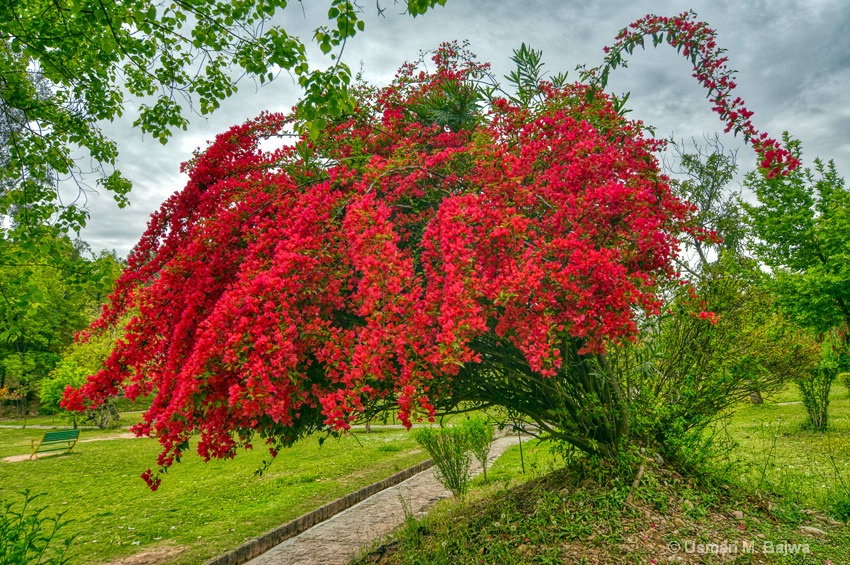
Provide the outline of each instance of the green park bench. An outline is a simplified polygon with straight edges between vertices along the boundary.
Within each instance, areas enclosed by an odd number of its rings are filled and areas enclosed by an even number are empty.
[[[80,429],[69,429],[71,430],[52,431],[46,432],[41,440],[31,439],[32,449],[32,453],[29,459],[37,459],[37,453],[42,452],[65,450],[72,452],[80,433]]]

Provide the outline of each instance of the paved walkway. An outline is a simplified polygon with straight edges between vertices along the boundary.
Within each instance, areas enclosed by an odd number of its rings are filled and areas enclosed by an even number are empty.
[[[414,476],[394,487],[389,488],[338,514],[295,537],[289,539],[260,556],[249,561],[246,565],[345,565],[362,550],[403,523],[405,519],[405,510],[419,517],[439,500],[452,494],[435,479],[435,469],[431,468]],[[514,435],[495,439],[488,459],[492,463],[509,447],[519,442],[518,438]],[[473,474],[482,472],[477,461],[473,461]]]

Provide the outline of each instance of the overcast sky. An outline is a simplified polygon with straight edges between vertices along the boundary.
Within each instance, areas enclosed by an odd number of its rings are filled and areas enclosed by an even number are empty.
[[[355,71],[361,68],[367,81],[385,85],[402,63],[448,40],[468,40],[479,60],[491,62],[497,77],[509,72],[511,51],[524,42],[542,51],[547,71],[570,71],[570,77],[577,80],[576,65],[595,66],[601,62],[603,46],[611,44],[618,30],[648,13],[670,16],[692,9],[717,32],[719,45],[727,49],[730,67],[739,70],[736,92],[753,112],[756,127],[778,138],[785,129],[802,141],[806,165],[816,156],[836,161],[840,175],[850,176],[850,4],[847,0],[794,1],[790,0],[593,0],[448,0],[446,5],[415,19],[399,14],[401,7],[384,0],[385,17],[377,17],[374,3],[363,1],[367,29],[347,44],[343,58]],[[179,172],[180,163],[188,159],[194,149],[205,146],[215,135],[264,111],[286,111],[296,102],[299,90],[287,74],[261,88],[248,81],[241,83],[239,92],[210,117],[194,117],[187,132],[180,132],[165,146],[131,128],[135,115],[130,107],[122,120],[107,125],[105,129],[118,142],[121,153],[118,167],[134,184],[129,207],[119,211],[108,194],[89,195],[90,221],[82,236],[95,249],[114,249],[125,257],[145,229],[148,217],[171,193],[181,189],[186,180]],[[722,132],[723,126],[691,73],[688,62],[667,45],[633,54],[628,68],[614,71],[607,90],[615,93],[630,92],[631,116],[656,127],[658,136],[685,139]],[[328,2],[306,1],[293,4],[280,18],[288,32],[309,40],[315,27],[323,24]],[[738,162],[745,171],[754,167],[754,153],[729,134],[720,137],[727,148],[738,148]],[[323,61],[315,49],[314,63],[329,66],[331,61]]]

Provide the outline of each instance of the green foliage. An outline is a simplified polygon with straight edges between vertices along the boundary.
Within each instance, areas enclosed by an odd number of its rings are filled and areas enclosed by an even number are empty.
[[[468,130],[473,130],[482,118],[480,109],[484,99],[482,92],[473,84],[467,82],[449,81],[442,85],[440,89],[432,91],[422,100],[410,109],[419,116],[420,123],[427,124],[435,124],[443,128],[448,128],[453,131]]]
[[[40,390],[40,410],[48,414],[55,414],[61,410],[60,405],[64,391],[67,386],[78,387],[82,385],[88,376],[92,373],[72,361],[63,360],[58,363],[46,378],[41,381]]]
[[[827,430],[828,422],[829,395],[832,384],[837,376],[837,368],[833,366],[826,366],[822,365],[799,376],[794,381],[800,391],[803,403],[809,418],[809,423],[813,430],[822,431]]]
[[[519,49],[514,50],[511,59],[517,67],[505,77],[514,90],[514,94],[508,94],[508,98],[522,107],[529,108],[535,100],[539,101],[543,99],[540,87],[541,81],[547,78],[543,72],[542,51],[535,50],[523,43]],[[547,79],[555,86],[560,87],[566,83],[568,73],[560,73]]]
[[[805,332],[789,324],[774,308],[772,294],[718,262],[706,270],[704,279],[695,288],[696,300],[684,289],[679,290],[668,305],[668,314],[650,322],[636,344],[622,347],[613,353],[611,364],[623,380],[625,388],[630,391],[630,410],[633,437],[648,446],[659,448],[666,458],[679,459],[684,455],[704,450],[704,429],[735,404],[747,400],[753,391],[767,393],[780,389],[787,380],[805,377],[817,365],[822,349]],[[715,324],[709,319],[701,319],[694,308],[695,303],[703,310],[713,313]]]
[[[846,523],[850,518],[850,489],[846,488],[842,488],[838,493],[832,504],[831,513],[837,519]]]
[[[756,194],[759,205],[742,204],[754,235],[753,246],[757,258],[771,268],[774,274],[773,285],[781,308],[799,324],[822,334],[837,329],[846,332],[850,323],[850,272],[847,268],[847,254],[850,249],[850,194],[838,174],[832,161],[826,163],[816,158],[814,169],[800,167],[787,175],[770,178],[764,169],[747,175],[744,185]],[[785,134],[784,141],[797,159],[802,159],[801,143]],[[846,336],[842,341],[845,349],[848,343]]]
[[[103,368],[105,360],[112,350],[118,337],[117,328],[87,336],[84,341],[75,342],[63,351],[62,358],[40,385],[40,409],[49,414],[60,412],[76,425],[81,413],[65,411],[59,406],[66,387],[77,388],[83,384],[87,377],[96,373]],[[83,415],[85,420],[102,429],[119,425],[120,418],[115,399],[110,399],[96,408],[87,410]]]
[[[105,298],[121,268],[119,261],[112,255],[104,254],[95,258],[86,256],[89,252],[84,244],[70,241],[66,236],[55,236],[19,242],[0,239],[0,293],[4,298],[0,303],[0,387],[18,392],[24,401],[33,400],[40,390],[40,383],[60,361],[63,349],[71,343],[75,333],[84,328]]]
[[[850,392],[850,372],[842,372],[837,375],[837,379],[847,388],[849,394]]]
[[[15,502],[0,502],[3,507],[0,517],[0,565],[62,565],[70,559],[66,556],[75,536],[59,539],[59,533],[68,523],[61,513],[54,517],[45,516],[46,507],[34,508],[33,503],[42,495],[33,495],[26,489],[21,495],[23,500],[18,509]]]
[[[698,231],[684,236],[692,261],[679,261],[694,286],[668,290],[662,317],[647,320],[638,342],[612,350],[610,366],[629,392],[629,409],[632,437],[647,448],[657,449],[680,467],[693,472],[706,466],[719,439],[706,431],[710,425],[738,403],[747,401],[751,395],[770,394],[790,380],[807,378],[821,358],[821,348],[809,334],[788,321],[778,309],[772,286],[753,260],[744,255],[746,234],[739,194],[728,186],[737,169],[734,154],[726,153],[716,137],[703,146],[694,143],[695,151],[688,151],[681,145],[677,148],[676,191],[681,198],[697,206],[694,223]]]
[[[471,455],[469,451],[471,447],[469,432],[462,426],[456,427],[438,428],[426,427],[415,430],[414,437],[421,447],[431,456],[438,471],[437,475],[440,482],[457,496],[463,496],[467,490],[470,478]]]
[[[730,190],[730,184],[738,168],[734,153],[727,152],[717,136],[705,139],[705,146],[693,141],[694,149],[688,150],[683,142],[674,147],[677,164],[672,169],[678,180],[673,184],[676,194],[697,207],[692,223],[702,231],[685,235],[688,246],[693,248],[701,265],[708,265],[711,261],[710,250],[719,255],[724,254],[743,255],[746,228],[740,203],[740,191]],[[704,234],[716,234],[720,240],[704,238]]]
[[[316,28],[313,38],[323,53],[331,55],[334,65],[326,70],[310,68],[305,41],[271,22],[287,7],[288,0],[265,0],[163,3],[155,0],[128,0],[117,3],[94,0],[33,0],[0,3],[0,77],[0,188],[0,215],[14,215],[20,225],[38,226],[57,221],[63,231],[84,226],[88,214],[80,204],[61,205],[56,190],[57,178],[71,176],[83,187],[76,151],[82,147],[95,163],[99,185],[112,193],[120,206],[126,205],[131,183],[113,168],[118,154],[116,143],[105,136],[99,123],[119,117],[127,110],[126,100],[138,100],[139,110],[133,124],[164,144],[175,130],[187,129],[189,110],[206,116],[237,91],[239,78],[246,75],[261,84],[274,80],[282,70],[295,75],[305,94],[301,104],[311,131],[328,116],[337,116],[352,108],[347,89],[351,71],[339,61],[346,41],[365,28],[361,6],[350,0],[328,0],[327,25]],[[446,0],[408,0],[407,9],[412,16],[420,15]]]
[[[494,435],[494,429],[493,424],[487,421],[484,417],[478,416],[465,420],[461,425],[462,429],[467,433],[471,451],[477,460],[481,463],[485,482],[487,482],[487,473],[488,459]]]

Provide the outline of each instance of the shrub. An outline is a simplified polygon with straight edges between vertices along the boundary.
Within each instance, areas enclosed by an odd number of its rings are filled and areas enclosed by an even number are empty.
[[[0,518],[0,565],[60,565],[68,562],[66,555],[76,534],[59,541],[57,537],[59,533],[68,523],[62,519],[62,512],[54,517],[44,516],[45,507],[34,508],[32,503],[41,495],[31,495],[28,490],[21,493],[24,499],[20,509],[15,508],[16,504],[11,502],[4,504]]]
[[[831,386],[837,375],[837,367],[820,366],[795,379],[797,385],[801,393],[803,403],[809,418],[809,423],[814,430],[821,431],[826,430],[828,422],[828,416],[829,394]]]
[[[471,452],[482,465],[484,480],[487,483],[487,470],[488,458],[494,434],[494,428],[487,420],[481,417],[469,418],[464,422],[463,427],[467,434]]]
[[[453,427],[449,428],[422,428],[415,431],[415,439],[424,450],[431,456],[438,471],[437,476],[438,480],[456,496],[463,496],[467,489],[470,478],[471,462],[470,447],[471,449],[470,435],[465,427]]]
[[[684,287],[667,304],[668,314],[648,322],[638,341],[612,350],[609,368],[623,383],[628,393],[631,437],[642,445],[659,450],[664,457],[682,463],[696,454],[705,452],[704,430],[735,404],[749,399],[753,389],[766,393],[779,389],[789,380],[805,379],[816,366],[822,355],[821,347],[804,332],[788,323],[774,309],[772,295],[716,263],[708,269],[695,288],[695,297]],[[702,319],[698,313],[700,307],[713,313],[714,319]]]
[[[837,379],[848,389],[848,393],[850,393],[850,372],[842,372],[837,375]]]

